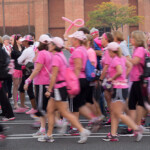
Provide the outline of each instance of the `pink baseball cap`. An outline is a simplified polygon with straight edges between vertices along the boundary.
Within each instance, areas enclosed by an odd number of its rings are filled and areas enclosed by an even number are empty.
[[[39,42],[46,44],[50,43],[52,40],[48,35],[44,34],[42,34],[39,39]]]
[[[73,37],[82,41],[86,39],[87,39],[87,38],[83,31],[77,31],[75,32],[71,35],[68,36],[71,38]]]
[[[60,48],[64,47],[64,42],[62,38],[58,37],[54,37],[53,39],[52,37],[52,41],[56,46]]]
[[[108,44],[107,49],[113,51],[118,51],[119,46],[120,47],[118,43],[114,42],[112,42]]]
[[[34,42],[33,41],[33,39],[31,35],[25,35],[24,37],[20,39],[21,42],[26,41]]]

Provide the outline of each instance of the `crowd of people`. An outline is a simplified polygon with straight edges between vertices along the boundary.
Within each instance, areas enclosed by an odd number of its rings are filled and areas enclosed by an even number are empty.
[[[14,113],[24,113],[37,120],[33,125],[39,128],[37,132],[32,135],[37,138],[39,142],[54,142],[53,133],[54,126],[58,128],[58,132],[63,135],[80,135],[79,143],[85,143],[92,132],[98,132],[100,128],[106,125],[111,125],[111,132],[102,140],[107,141],[119,141],[119,134],[134,134],[136,141],[140,141],[145,129],[143,125],[146,117],[150,111],[150,65],[146,65],[150,63],[150,37],[141,31],[132,31],[131,38],[132,52],[128,48],[122,32],[118,31],[114,31],[113,33],[107,32],[100,36],[98,29],[93,28],[89,31],[86,27],[80,27],[77,31],[70,35],[64,35],[64,39],[57,37],[53,37],[49,34],[42,34],[37,42],[33,33],[23,36],[19,34],[15,34],[11,36],[5,35],[0,39],[0,63],[9,60],[9,63],[5,62],[6,66],[5,69],[10,68],[14,71],[8,71],[7,78],[3,79],[5,71],[0,73],[0,100],[2,121],[9,121],[16,120]],[[79,119],[81,115],[90,121],[86,127],[81,124]],[[25,103],[25,90],[31,102],[31,110]],[[120,122],[125,123],[128,127],[123,129],[118,134],[118,126]],[[70,55],[69,61],[65,58],[64,51],[69,51]],[[3,132],[4,128],[0,125],[0,130],[1,138],[4,138]],[[13,105],[9,102],[11,97],[13,98]],[[4,68],[4,64],[0,64],[0,69]],[[48,120],[48,129],[46,133],[46,124]]]

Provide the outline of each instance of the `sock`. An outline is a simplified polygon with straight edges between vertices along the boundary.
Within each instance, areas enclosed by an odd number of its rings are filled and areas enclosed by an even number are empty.
[[[45,128],[40,127],[40,132],[45,132]]]

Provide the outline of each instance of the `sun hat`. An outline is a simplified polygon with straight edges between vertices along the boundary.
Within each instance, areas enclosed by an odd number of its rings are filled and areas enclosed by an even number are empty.
[[[60,48],[64,47],[64,42],[62,38],[58,37],[55,37],[51,39],[54,44],[58,47]]]
[[[90,34],[93,35],[100,32],[99,31],[99,30],[95,28],[93,28],[90,30]]]
[[[83,31],[77,31],[75,32],[71,35],[68,36],[71,38],[73,37],[82,41],[86,39],[87,39],[87,38]]]
[[[120,47],[118,43],[114,42],[112,42],[108,44],[107,49],[113,51],[118,51],[119,46]]]
[[[39,42],[46,44],[50,43],[52,40],[48,35],[44,34],[42,34],[39,39]]]
[[[24,37],[20,39],[21,42],[26,41],[33,42],[33,39],[31,35],[25,35]]]

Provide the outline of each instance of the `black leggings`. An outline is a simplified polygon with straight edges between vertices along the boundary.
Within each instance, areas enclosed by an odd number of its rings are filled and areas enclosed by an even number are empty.
[[[3,116],[7,117],[5,118],[10,118],[14,117],[14,115],[9,99],[7,97],[5,92],[4,91],[3,87],[1,88],[0,89],[0,103],[2,108],[2,112]]]
[[[33,83],[32,81],[29,85],[27,92],[28,96],[29,96],[30,100],[35,98],[33,88]],[[22,81],[20,85],[19,90],[22,94],[23,93],[26,91],[24,90],[25,80],[30,76],[23,76],[22,79]]]

